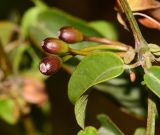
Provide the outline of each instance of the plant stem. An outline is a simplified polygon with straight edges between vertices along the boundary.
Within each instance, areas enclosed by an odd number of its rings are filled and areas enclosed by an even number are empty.
[[[10,75],[12,72],[12,67],[5,52],[3,47],[0,41],[0,51],[1,49],[0,54],[0,67],[4,73],[6,77],[7,76]]]
[[[129,5],[127,1],[125,0],[120,0],[120,3],[125,14],[127,18],[130,25],[131,29],[133,33],[136,44],[135,49],[138,50],[142,47],[147,47],[147,43],[143,37],[140,30],[135,18],[133,15],[133,14]]]
[[[149,92],[148,93],[148,111],[147,122],[147,126],[146,135],[155,135],[155,127],[156,113],[156,104],[154,100],[154,96],[153,93]]]
[[[147,124],[146,135],[155,135],[155,126],[156,114],[156,110],[157,110],[155,101],[153,93],[152,94],[149,90],[148,92],[148,109],[147,120]],[[146,64],[145,68],[146,67],[145,71],[146,73],[147,69],[149,69],[152,65],[151,61],[149,57],[147,57],[146,60]]]
[[[26,132],[26,135],[36,135],[38,133],[34,126],[33,122],[30,116],[27,116],[27,117],[23,119],[23,124],[25,128]]]
[[[86,41],[89,41],[96,42],[104,44],[115,45],[115,44],[118,45],[124,46],[128,47],[129,46],[125,44],[118,41],[115,41],[104,38],[98,37],[84,37],[85,42]]]
[[[102,50],[110,50],[117,51],[121,51],[125,52],[129,50],[130,47],[128,46],[114,45],[95,45],[97,46],[92,46],[83,48],[79,50],[71,48],[69,48],[69,52],[74,55],[80,55],[85,56],[91,53],[93,52],[91,51]]]
[[[67,61],[73,57],[73,56],[69,54],[65,56],[63,58],[62,56],[63,63]]]
[[[134,17],[127,1],[125,0],[119,0],[123,10],[128,20],[134,36],[135,40],[135,50],[137,51],[138,55],[138,61],[141,62],[142,67],[143,67],[145,72],[152,66],[150,53],[149,48],[147,43],[143,37],[140,30],[138,25]],[[146,135],[155,135],[155,126],[156,108],[156,104],[154,100],[154,96],[153,94],[149,92],[148,97],[148,109],[147,124],[147,128]]]
[[[94,46],[86,47],[79,50],[83,51],[87,51],[90,52],[88,51],[101,50],[111,50],[124,51],[128,51],[129,49],[129,47],[128,46],[114,45],[98,45]]]
[[[147,124],[146,135],[155,135],[155,126],[156,114],[157,106],[156,108],[155,98],[152,92],[148,91],[148,109],[147,120]],[[144,67],[145,73],[147,72],[147,68],[148,70],[152,65],[150,57],[146,57],[146,63],[145,63],[146,65]]]
[[[124,65],[124,68],[127,69],[132,69],[137,67],[141,65],[141,63],[139,61],[135,63],[130,65]]]
[[[73,49],[74,48],[69,48],[69,52],[74,55],[80,55],[85,56],[89,54],[91,52],[87,52],[79,50]]]

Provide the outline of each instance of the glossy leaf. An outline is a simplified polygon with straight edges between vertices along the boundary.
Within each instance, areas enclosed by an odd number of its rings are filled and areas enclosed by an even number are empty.
[[[88,25],[88,23],[84,21],[70,15],[60,10],[53,7],[54,8],[50,8],[46,6],[42,3],[38,1],[37,3],[36,1],[36,6],[28,10],[24,16],[22,22],[22,33],[27,37],[28,33],[30,38],[33,42],[35,46],[36,45],[37,48],[41,49],[41,44],[40,46],[41,41],[45,39],[47,37],[57,37],[58,31],[61,27],[68,26],[72,26],[78,29],[86,35],[89,36],[94,36],[101,37],[102,35],[94,29]],[[79,49],[85,47],[91,46],[93,45],[97,45],[97,43],[89,42],[78,42],[80,43],[71,44],[70,47],[72,48]],[[73,70],[69,68],[71,67],[76,68],[71,65],[67,61],[65,64],[65,69],[70,70],[68,71]]]
[[[51,8],[51,9],[46,10],[43,12],[39,14],[38,18],[37,18],[39,23],[42,27],[43,28],[48,28],[48,30],[54,35],[52,36],[57,36],[57,31],[58,33],[59,28],[70,25],[71,26],[75,27],[87,35],[94,35],[101,36],[101,34],[100,34],[95,30],[90,27],[89,26],[86,22],[70,15],[62,11],[55,8]]]
[[[111,133],[109,134],[105,134],[108,135],[124,135],[124,132],[123,134],[121,130],[120,132],[120,130],[112,121],[109,117],[104,114],[99,114],[101,115],[97,115],[99,116],[97,117],[101,124],[104,129],[103,128],[103,132],[101,128],[100,132],[102,135],[102,132]],[[105,129],[107,130],[104,130]]]
[[[84,128],[85,116],[85,112],[88,100],[88,95],[82,95],[82,98],[81,96],[77,102],[76,101],[75,108],[75,114],[78,125],[82,128]]]
[[[77,135],[100,135],[97,130],[93,127],[89,126],[91,127],[87,127],[83,130],[79,131]]]
[[[29,29],[29,31],[30,37],[35,44],[40,47],[40,45],[41,41],[47,37],[57,37],[58,31],[61,27],[68,26],[72,26],[78,29],[83,33],[88,36],[98,36],[98,37],[102,36],[101,34],[94,29],[90,27],[87,23],[87,22],[81,20],[66,13],[55,8],[50,8],[48,9],[47,9],[37,15],[36,19],[33,24],[30,24]],[[70,45],[70,47],[77,48],[81,48],[83,47],[92,45],[94,43],[86,42],[79,42],[81,43],[77,43]]]
[[[15,104],[13,100],[9,99],[0,99],[0,117],[8,123],[11,124],[15,124],[17,121],[19,115],[18,111],[15,107]]]
[[[146,135],[146,132],[145,128],[137,128],[134,133],[134,135]]]
[[[118,76],[124,71],[123,64],[122,60],[116,55],[114,53],[106,52],[101,52],[99,53],[94,53],[87,56],[81,61],[72,75],[69,82],[68,89],[68,95],[71,102],[75,103],[77,99],[91,87],[95,85],[103,82],[109,80]]]
[[[111,22],[103,21],[99,20],[101,21],[97,21],[91,22],[89,24],[90,26],[95,29],[105,37],[112,40],[117,40],[118,38],[118,33],[116,28]]]
[[[98,133],[101,135],[116,135],[110,130],[109,130],[102,126],[102,127],[99,128]]]
[[[144,76],[144,80],[148,88],[155,94],[160,98],[160,67],[158,66],[152,66]]]

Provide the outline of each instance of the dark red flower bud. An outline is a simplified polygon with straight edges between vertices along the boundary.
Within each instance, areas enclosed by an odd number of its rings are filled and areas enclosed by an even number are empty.
[[[57,72],[61,66],[61,59],[57,56],[49,56],[47,57],[46,57],[40,62],[39,67],[40,72],[45,75],[51,75]]]
[[[68,43],[74,43],[78,42],[83,41],[83,33],[80,32],[80,31],[73,27],[68,27],[70,26],[66,27],[63,27],[59,30],[58,35],[59,39],[60,39]]]
[[[54,38],[47,38],[43,40],[41,44],[44,51],[48,52],[49,53],[54,54],[63,55],[68,52],[68,46],[64,41]]]

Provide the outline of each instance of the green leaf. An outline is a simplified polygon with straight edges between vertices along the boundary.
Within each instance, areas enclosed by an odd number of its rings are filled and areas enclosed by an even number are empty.
[[[24,16],[22,22],[22,32],[26,38],[28,34],[30,38],[34,44],[37,48],[41,49],[41,44],[40,46],[41,41],[45,39],[47,37],[57,37],[58,30],[62,27],[67,26],[71,26],[75,27],[88,36],[93,36],[102,37],[102,35],[94,29],[88,25],[88,23],[84,21],[70,15],[58,9],[54,8],[50,8],[46,6],[43,4],[35,4],[39,6],[36,6],[28,10]],[[87,42],[78,42],[80,43],[70,44],[71,49],[72,48],[79,49],[85,47],[87,47],[92,45],[96,45],[99,43]],[[66,63],[67,68],[70,68],[70,64]],[[71,65],[72,68],[76,67]]]
[[[100,127],[101,130],[99,130],[100,133],[104,132],[111,133],[109,134],[105,134],[108,135],[124,135],[124,133],[122,133],[122,132],[112,121],[109,117],[104,114],[99,114],[101,115],[97,115],[99,116],[97,117],[101,124],[104,129],[102,131],[102,127],[101,129]]]
[[[79,101],[78,99],[75,105],[75,114],[78,125],[82,128],[84,128],[85,116],[85,112],[88,100],[88,95],[82,95],[79,99]]]
[[[20,63],[24,58],[23,59],[24,52],[28,49],[29,45],[28,43],[22,43],[21,45],[11,51],[9,56],[10,60],[12,63],[14,71],[18,71],[19,69]]]
[[[47,37],[57,37],[57,34],[60,28],[66,26],[72,26],[78,29],[86,35],[89,36],[98,36],[98,37],[102,36],[101,34],[94,29],[89,26],[86,22],[70,15],[62,11],[55,8],[48,8],[39,13],[36,18],[36,21],[34,21],[34,24],[30,25],[29,30],[30,37],[35,44],[40,47],[40,44],[43,39]],[[81,43],[76,43],[69,46],[75,48],[80,48],[92,45],[94,44],[90,42],[79,42]]]
[[[54,8],[50,8],[50,9],[43,11],[45,12],[40,13],[37,19],[38,19],[38,25],[39,23],[42,28],[42,29],[47,28],[45,32],[46,32],[46,34],[48,29],[48,34],[53,34],[53,36],[57,36],[57,33],[60,28],[66,26],[70,25],[75,27],[81,31],[82,32],[86,34],[84,35],[92,35],[101,36],[101,34],[100,34],[95,30],[88,25],[87,22],[84,21],[78,18],[72,16],[58,9]]]
[[[79,131],[77,135],[100,135],[97,130],[93,127],[89,126],[91,127],[87,127],[83,130]]]
[[[34,2],[36,6],[32,8],[31,8],[27,11],[25,13],[22,19],[21,26],[22,33],[24,36],[28,36],[28,31],[30,26],[33,25],[35,25],[39,22],[37,22],[38,20],[37,19],[38,15],[46,9],[48,8],[44,3],[39,0],[33,0],[33,2]]]
[[[19,115],[18,114],[18,110],[16,110],[14,101],[10,99],[0,99],[0,117],[8,123],[11,124],[15,124],[17,121]]]
[[[145,128],[137,128],[135,132],[134,131],[134,135],[146,135],[146,131]]]
[[[105,21],[101,20],[97,21],[94,21],[89,23],[89,25],[100,33],[105,37],[109,39],[116,40],[118,39],[118,33],[116,27],[110,22]]]
[[[160,98],[160,67],[158,66],[152,66],[144,76],[144,80],[148,88],[155,94]]]
[[[100,127],[98,131],[100,135],[114,135],[112,131],[107,129],[102,126],[103,127]]]
[[[115,78],[106,82],[99,84],[93,87],[97,90],[102,92],[108,96],[108,95],[112,97],[112,101],[120,105],[121,109],[123,109],[125,112],[138,117],[144,117],[146,113],[146,110],[144,106],[145,102],[145,100],[142,100],[142,96],[143,90],[141,90],[139,86],[137,86],[131,87],[131,85],[128,81],[126,77],[126,76],[119,78]]]
[[[2,42],[2,45],[5,46],[8,44],[11,39],[12,35],[16,30],[18,26],[15,24],[11,22],[3,21],[1,21],[0,24],[0,42]]]
[[[95,85],[111,79],[116,77],[120,75],[124,70],[123,66],[123,62],[118,56],[113,53],[107,52],[97,52],[99,53],[94,53],[87,56],[82,60],[73,73],[70,79],[68,87],[68,95],[71,102],[75,103],[77,99],[91,87]]]

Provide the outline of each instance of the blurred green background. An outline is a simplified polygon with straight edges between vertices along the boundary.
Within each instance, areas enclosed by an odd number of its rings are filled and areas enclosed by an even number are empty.
[[[69,101],[67,95],[67,86],[70,75],[65,72],[61,70],[60,72],[59,72],[46,81],[47,86],[47,90],[49,97],[50,102],[51,100],[51,106],[52,110],[48,117],[43,118],[41,114],[40,110],[33,106],[32,114],[34,118],[37,123],[37,129],[39,124],[47,119],[51,122],[52,135],[75,135],[80,129],[76,123],[74,115],[73,106]],[[119,40],[126,43],[133,44],[133,37],[129,32],[124,30],[122,26],[118,23],[116,17],[116,13],[113,7],[114,7],[115,0],[44,0],[45,3],[51,7],[53,6],[59,8],[72,15],[78,17],[87,21],[100,20],[106,20],[114,23],[116,27],[119,34]],[[96,91],[93,91],[90,98],[87,110],[88,110],[87,115],[87,124],[91,124],[96,127],[100,126],[96,119],[96,115],[99,113],[107,113],[116,124],[128,135],[132,135],[132,134],[136,127],[145,126],[145,121],[140,120],[136,119],[129,115],[127,115],[120,111],[118,107],[108,99],[101,93]],[[24,12],[34,4],[29,0],[0,0],[0,20],[11,20],[16,21],[20,24],[19,18],[21,18]],[[20,123],[16,126],[12,126],[8,125],[2,121],[0,123],[0,134],[5,135],[19,135],[17,128],[19,127],[23,128]],[[150,30],[145,28],[141,26],[144,36],[148,41],[148,42],[159,43],[159,38],[158,31],[154,30]]]

